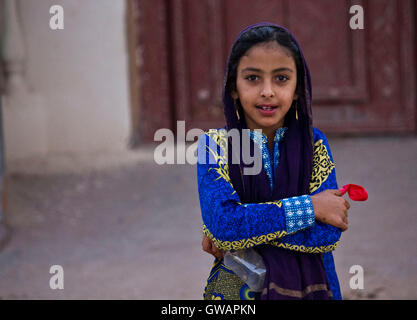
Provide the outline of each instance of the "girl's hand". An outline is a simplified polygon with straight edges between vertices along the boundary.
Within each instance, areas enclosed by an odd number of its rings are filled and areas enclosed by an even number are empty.
[[[319,221],[339,228],[343,231],[346,231],[348,228],[348,216],[347,212],[350,207],[350,205],[347,200],[344,199],[341,194],[341,191],[337,189],[333,190],[329,189],[315,195],[311,196],[315,217]]]
[[[204,235],[202,241],[202,249],[208,253],[212,254],[215,257],[219,260],[220,260],[223,258],[224,254],[224,252],[216,247],[213,242],[213,241],[208,238],[208,237]]]

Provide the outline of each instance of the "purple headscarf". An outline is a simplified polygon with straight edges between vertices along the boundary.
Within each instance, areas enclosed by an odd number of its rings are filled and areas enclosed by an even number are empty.
[[[242,203],[257,203],[278,200],[294,196],[309,194],[309,188],[312,171],[313,157],[312,110],[312,95],[310,74],[299,44],[287,29],[272,23],[263,22],[248,27],[241,31],[232,48],[244,33],[256,27],[267,26],[282,29],[288,33],[298,48],[302,64],[302,70],[297,69],[297,73],[302,73],[296,79],[303,79],[303,83],[297,83],[300,89],[296,105],[298,116],[296,120],[295,103],[290,109],[285,117],[284,126],[288,128],[283,139],[280,143],[280,159],[272,191],[269,183],[267,175],[264,169],[257,175],[246,175],[242,173],[245,165],[242,159],[242,144],[239,164],[234,164],[229,161],[229,173],[233,185]],[[267,267],[264,294],[256,298],[269,299],[287,299],[288,297],[268,290],[270,283],[274,283],[291,291],[303,290],[316,283],[327,283],[323,263],[320,254],[305,254],[267,245],[257,247],[258,251],[262,256]],[[238,120],[234,101],[227,87],[231,51],[227,62],[223,90],[223,99],[226,122],[226,130],[238,129],[242,135],[242,129],[248,129],[243,113]],[[328,298],[327,290],[302,297],[308,299],[324,299]],[[228,156],[232,160],[231,138],[229,139]]]
[[[311,83],[309,71],[304,59],[301,49],[296,39],[292,36],[293,41],[297,46],[299,50],[303,66],[303,70],[296,70],[303,73],[299,78],[304,79],[304,84],[297,84],[302,88],[302,92],[298,98],[297,105],[298,121],[296,120],[294,107],[291,107],[285,118],[285,126],[288,128],[280,147],[280,159],[272,196],[266,173],[263,171],[258,175],[241,175],[241,171],[245,165],[242,160],[239,164],[229,164],[230,176],[234,187],[243,202],[256,202],[276,200],[280,199],[309,193],[309,186],[312,169],[313,155],[312,117],[311,102]],[[228,131],[234,128],[241,130],[247,128],[243,115],[240,115],[240,121],[237,117],[233,99],[230,93],[226,89],[228,74],[230,54],[229,56],[224,80],[223,93],[223,97],[224,109]],[[254,28],[264,26],[269,26],[283,29],[289,33],[287,29],[271,23],[263,22],[248,27],[242,30],[235,42],[247,31]],[[231,157],[231,148],[229,148],[229,156]]]

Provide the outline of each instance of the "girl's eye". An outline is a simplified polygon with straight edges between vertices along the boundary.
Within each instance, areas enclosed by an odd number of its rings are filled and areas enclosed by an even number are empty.
[[[286,82],[289,78],[287,76],[283,75],[279,75],[278,77],[277,75],[277,79],[282,82]]]
[[[250,75],[245,78],[249,81],[254,81],[258,80],[259,77],[255,75]]]

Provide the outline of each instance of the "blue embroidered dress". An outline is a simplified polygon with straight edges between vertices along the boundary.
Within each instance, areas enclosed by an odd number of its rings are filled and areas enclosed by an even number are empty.
[[[341,229],[314,220],[314,211],[310,196],[327,189],[338,189],[333,160],[328,142],[324,134],[317,129],[313,127],[314,141],[314,147],[313,170],[310,185],[310,194],[263,203],[241,203],[239,197],[233,187],[229,174],[226,156],[227,152],[227,132],[222,129],[211,129],[200,137],[198,145],[198,161],[197,165],[198,187],[203,223],[203,233],[215,242],[216,247],[223,250],[243,249],[262,244],[267,244],[301,252],[312,253],[322,253],[323,261],[327,277],[334,299],[341,299],[340,289],[331,251],[335,249],[341,236]],[[253,299],[254,294],[245,283],[223,264],[223,260],[216,259],[209,276],[204,295],[204,299]],[[257,131],[250,131],[250,136],[260,150],[262,155],[263,166],[267,174],[272,189],[279,161],[279,143],[285,134],[286,128],[281,128],[276,131],[274,142],[273,155],[269,153],[266,137]]]

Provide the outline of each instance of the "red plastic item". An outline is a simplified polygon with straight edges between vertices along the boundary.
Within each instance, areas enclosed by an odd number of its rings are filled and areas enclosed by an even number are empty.
[[[362,186],[354,184],[348,184],[343,186],[340,190],[342,195],[344,195],[347,191],[351,200],[358,201],[364,201],[368,199],[368,194],[366,190]]]

